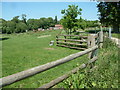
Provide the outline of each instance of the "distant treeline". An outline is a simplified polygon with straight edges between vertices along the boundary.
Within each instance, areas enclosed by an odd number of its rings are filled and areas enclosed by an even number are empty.
[[[25,14],[22,14],[21,19],[18,19],[21,17],[19,16],[12,17],[14,18],[11,20],[7,20],[9,21],[2,19],[0,19],[0,20],[2,23],[2,28],[1,26],[2,32],[3,33],[8,33],[6,34],[17,33],[21,33],[26,32],[26,30],[30,31],[31,30],[37,30],[39,28],[46,29],[50,27],[54,27],[56,23],[57,24],[61,24],[61,21],[63,20],[58,21],[57,18],[57,16],[55,16],[54,20],[52,17],[44,18],[45,17],[38,19],[28,19],[27,21],[26,16]],[[98,22],[97,20],[95,21],[91,21],[85,20],[81,18],[79,19],[78,20],[78,24],[77,26],[82,29],[84,29],[90,27],[94,27],[98,26]]]
[[[26,31],[26,30],[30,31],[28,30],[37,30],[39,28],[46,29],[50,27],[54,27],[54,25],[60,23],[57,21],[57,17],[56,15],[54,20],[52,17],[44,18],[45,17],[38,19],[28,19],[27,21],[26,16],[25,14],[22,14],[22,18],[20,19],[19,20],[20,16],[16,16],[12,18],[14,19],[10,20],[7,20],[9,21],[2,19],[0,21],[2,21],[2,28],[1,26],[2,30],[2,33],[8,33],[6,34],[17,33],[21,33]]]

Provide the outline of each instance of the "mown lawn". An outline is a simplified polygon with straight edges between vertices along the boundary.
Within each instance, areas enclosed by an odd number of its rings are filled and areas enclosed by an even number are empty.
[[[55,36],[60,33],[60,30],[53,30],[51,31],[32,32],[31,32],[20,34],[3,35],[4,39],[5,37],[6,39],[0,41],[1,43],[2,41],[2,77],[4,77],[21,71],[26,70],[33,67],[40,65],[45,64],[49,62],[54,61],[58,59],[60,59],[69,55],[81,51],[79,50],[75,50],[67,48],[59,47],[58,47],[54,44],[53,46],[49,46],[50,41],[53,40],[55,41]],[[82,64],[82,63],[87,61],[88,60],[87,55],[81,57],[69,62],[46,71],[41,73],[25,79],[7,86],[4,88],[37,88],[46,83],[64,74],[78,65],[76,64]],[[46,38],[45,36],[46,34]]]

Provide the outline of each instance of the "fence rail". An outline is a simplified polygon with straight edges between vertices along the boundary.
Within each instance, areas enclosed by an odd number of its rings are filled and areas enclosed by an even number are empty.
[[[79,35],[61,35],[61,34],[58,36],[75,36],[85,38],[87,38],[87,36]]]
[[[94,47],[87,49],[84,51],[79,52],[74,54],[72,54],[66,57],[52,62],[42,65],[29,69],[15,74],[5,77],[1,78],[0,81],[1,82],[2,82],[0,85],[0,87],[8,85],[17,81],[25,78],[33,75],[41,72],[47,70],[51,68],[59,65],[72,60],[83,55],[88,53],[98,48],[98,46],[94,46]]]
[[[85,50],[87,47],[87,40],[88,36],[79,35],[59,35],[57,37],[56,35],[56,40],[57,46],[60,46],[69,48],[81,50]],[[62,39],[61,36],[64,36]],[[69,36],[71,37],[69,39]],[[67,37],[67,36],[68,36],[68,39]],[[76,39],[76,37],[77,37],[77,38]],[[83,48],[83,46],[84,46],[84,47]]]
[[[60,40],[69,41],[81,42],[87,42],[87,40],[78,40],[68,39],[56,38],[56,40]]]
[[[85,44],[81,44],[75,43],[65,42],[57,41],[57,43],[67,44],[72,45],[83,46],[88,46]]]
[[[74,47],[73,47],[66,45],[60,45],[58,44],[57,46],[70,48],[73,49],[81,50],[85,50],[86,48]]]
[[[88,63],[80,65],[81,66],[77,67],[74,69],[70,71],[66,74],[59,77],[44,85],[38,88],[49,88],[62,81],[68,77],[72,74],[76,73],[78,70],[86,68],[88,65],[94,62],[99,58],[95,57],[91,59]]]

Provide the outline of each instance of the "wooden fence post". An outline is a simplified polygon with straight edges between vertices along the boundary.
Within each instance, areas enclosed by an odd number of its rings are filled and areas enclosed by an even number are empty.
[[[103,33],[102,29],[99,33],[99,48],[102,48],[103,46]]]
[[[109,39],[111,39],[111,27],[109,27]]]
[[[90,48],[94,46],[95,46],[95,34],[91,34],[89,35],[88,36],[88,48]],[[91,52],[90,52],[88,57],[89,59],[93,58],[94,54],[94,51],[93,51]]]
[[[96,39],[95,41],[96,34],[92,34],[88,35],[88,48],[94,47],[96,44]],[[97,50],[93,50],[93,51],[89,53],[88,58],[91,59],[95,57],[97,53]],[[94,67],[95,65],[95,63],[91,63],[89,67],[90,69]]]

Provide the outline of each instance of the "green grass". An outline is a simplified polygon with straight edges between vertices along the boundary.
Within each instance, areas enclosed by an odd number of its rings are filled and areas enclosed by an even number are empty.
[[[112,37],[115,37],[120,39],[120,33],[112,33]]]
[[[51,46],[49,46],[49,42],[52,40],[56,41],[55,40],[55,36],[60,33],[60,30],[52,30],[50,31],[44,31],[33,33],[35,32],[31,32],[20,34],[15,34],[3,35],[3,37],[7,38],[7,39],[0,41],[1,43],[2,41],[2,77],[4,77],[21,71],[29,69],[36,66],[46,64],[46,63],[60,59],[69,55],[81,51],[79,50],[75,50],[67,48],[59,47],[55,46],[57,45]],[[17,82],[7,86],[4,88],[37,88],[44,84],[49,82],[54,79],[64,74],[78,65],[76,64],[81,64],[86,61],[87,61],[87,55],[81,57],[67,63],[63,64],[51,69],[33,76]],[[44,35],[52,35],[47,37],[41,38],[37,38]]]
[[[92,72],[88,72],[89,70],[89,68],[87,68],[82,71],[77,72],[77,73],[72,75],[68,78],[62,82],[55,86],[53,87],[58,88],[62,88],[60,87],[69,88],[118,88],[118,71],[119,73],[118,66],[118,50],[117,46],[108,39],[105,39],[104,41],[104,45],[102,49],[100,49],[98,54],[99,56],[98,55],[98,60],[96,62],[95,66],[97,66],[97,68]]]

